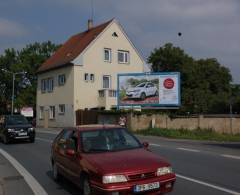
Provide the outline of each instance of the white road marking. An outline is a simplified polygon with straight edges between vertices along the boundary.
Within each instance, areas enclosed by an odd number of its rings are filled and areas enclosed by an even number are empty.
[[[161,147],[161,145],[157,144],[151,143],[148,145],[153,146]]]
[[[199,150],[187,148],[178,148],[176,149],[181,150],[193,152],[201,152]]]
[[[208,183],[202,181],[187,177],[182,175],[176,174],[176,176],[182,179],[183,179],[196,183],[206,186],[208,186],[208,187],[216,189],[220,191],[226,192],[233,195],[240,195],[240,192],[238,192],[225,188],[215,185]]]
[[[236,156],[232,155],[222,154],[221,156],[228,158],[230,158],[240,160],[240,156]]]
[[[51,143],[53,140],[47,139],[37,137],[34,139],[42,141],[49,142]]]
[[[0,152],[15,168],[18,172],[22,175],[29,186],[33,191],[35,195],[47,195],[47,193],[44,189],[38,182],[23,166],[14,158],[9,154],[0,148]]]

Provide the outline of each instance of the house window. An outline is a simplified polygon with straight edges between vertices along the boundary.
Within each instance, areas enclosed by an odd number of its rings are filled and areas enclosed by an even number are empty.
[[[99,97],[104,97],[105,95],[105,90],[101,90],[97,91],[99,92]]]
[[[111,62],[111,49],[105,48],[104,51],[104,61],[107,62]]]
[[[42,106],[40,106],[39,119],[43,119],[44,113],[44,107]]]
[[[60,104],[59,107],[59,114],[63,114],[61,115],[65,114],[65,104]]]
[[[51,119],[55,119],[55,106],[50,106],[50,110],[49,117]]]
[[[46,79],[42,79],[41,82],[41,89],[42,93],[48,92],[52,92],[54,87],[54,82],[53,78],[50,78]]]
[[[49,78],[47,82],[48,82],[48,92],[52,92],[54,87],[54,82],[53,78]]]
[[[87,83],[89,79],[89,74],[87,73],[85,73],[84,75],[84,79]]]
[[[95,80],[94,75],[95,74],[90,74],[90,81],[93,82],[94,82],[94,78]]]
[[[115,90],[109,90],[108,93],[109,97],[117,97],[117,91]]]
[[[129,51],[118,50],[118,62],[121,63],[129,63]]]
[[[61,74],[63,75],[59,75],[58,78],[58,82],[59,86],[61,86],[65,84],[65,74]]]
[[[45,79],[42,79],[41,82],[41,92],[43,93],[47,92],[46,91]]]
[[[103,88],[105,89],[109,89],[110,87],[110,80],[111,80],[109,75],[104,75],[103,78]]]

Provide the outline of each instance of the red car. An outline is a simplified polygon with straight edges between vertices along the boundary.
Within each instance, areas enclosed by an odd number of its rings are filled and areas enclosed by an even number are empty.
[[[118,195],[129,194],[163,194],[172,191],[176,177],[172,170],[170,164],[158,156],[152,153],[148,148],[148,143],[141,144],[138,139],[127,130],[127,129],[120,126],[106,125],[89,125],[85,126],[80,126],[73,128],[67,128],[61,131],[53,142],[52,147],[51,161],[53,170],[53,176],[56,181],[62,175],[69,179],[74,183],[80,186],[83,190],[83,195],[96,194]]]

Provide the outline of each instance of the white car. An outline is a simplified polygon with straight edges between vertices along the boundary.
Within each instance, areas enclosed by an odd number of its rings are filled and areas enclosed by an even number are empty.
[[[137,85],[138,86],[132,88],[128,88],[126,92],[127,97],[130,98],[134,99],[137,98],[143,100],[147,97],[150,96],[158,96],[158,90],[157,88],[153,83],[149,82],[143,82],[145,83],[141,83]]]

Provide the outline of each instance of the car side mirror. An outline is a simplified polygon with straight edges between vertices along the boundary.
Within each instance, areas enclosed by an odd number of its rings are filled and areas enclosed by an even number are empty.
[[[149,145],[149,143],[147,142],[143,142],[142,144],[145,149],[148,149]]]
[[[66,154],[70,156],[74,156],[76,152],[76,144],[74,140],[72,139],[67,139],[66,142]]]

